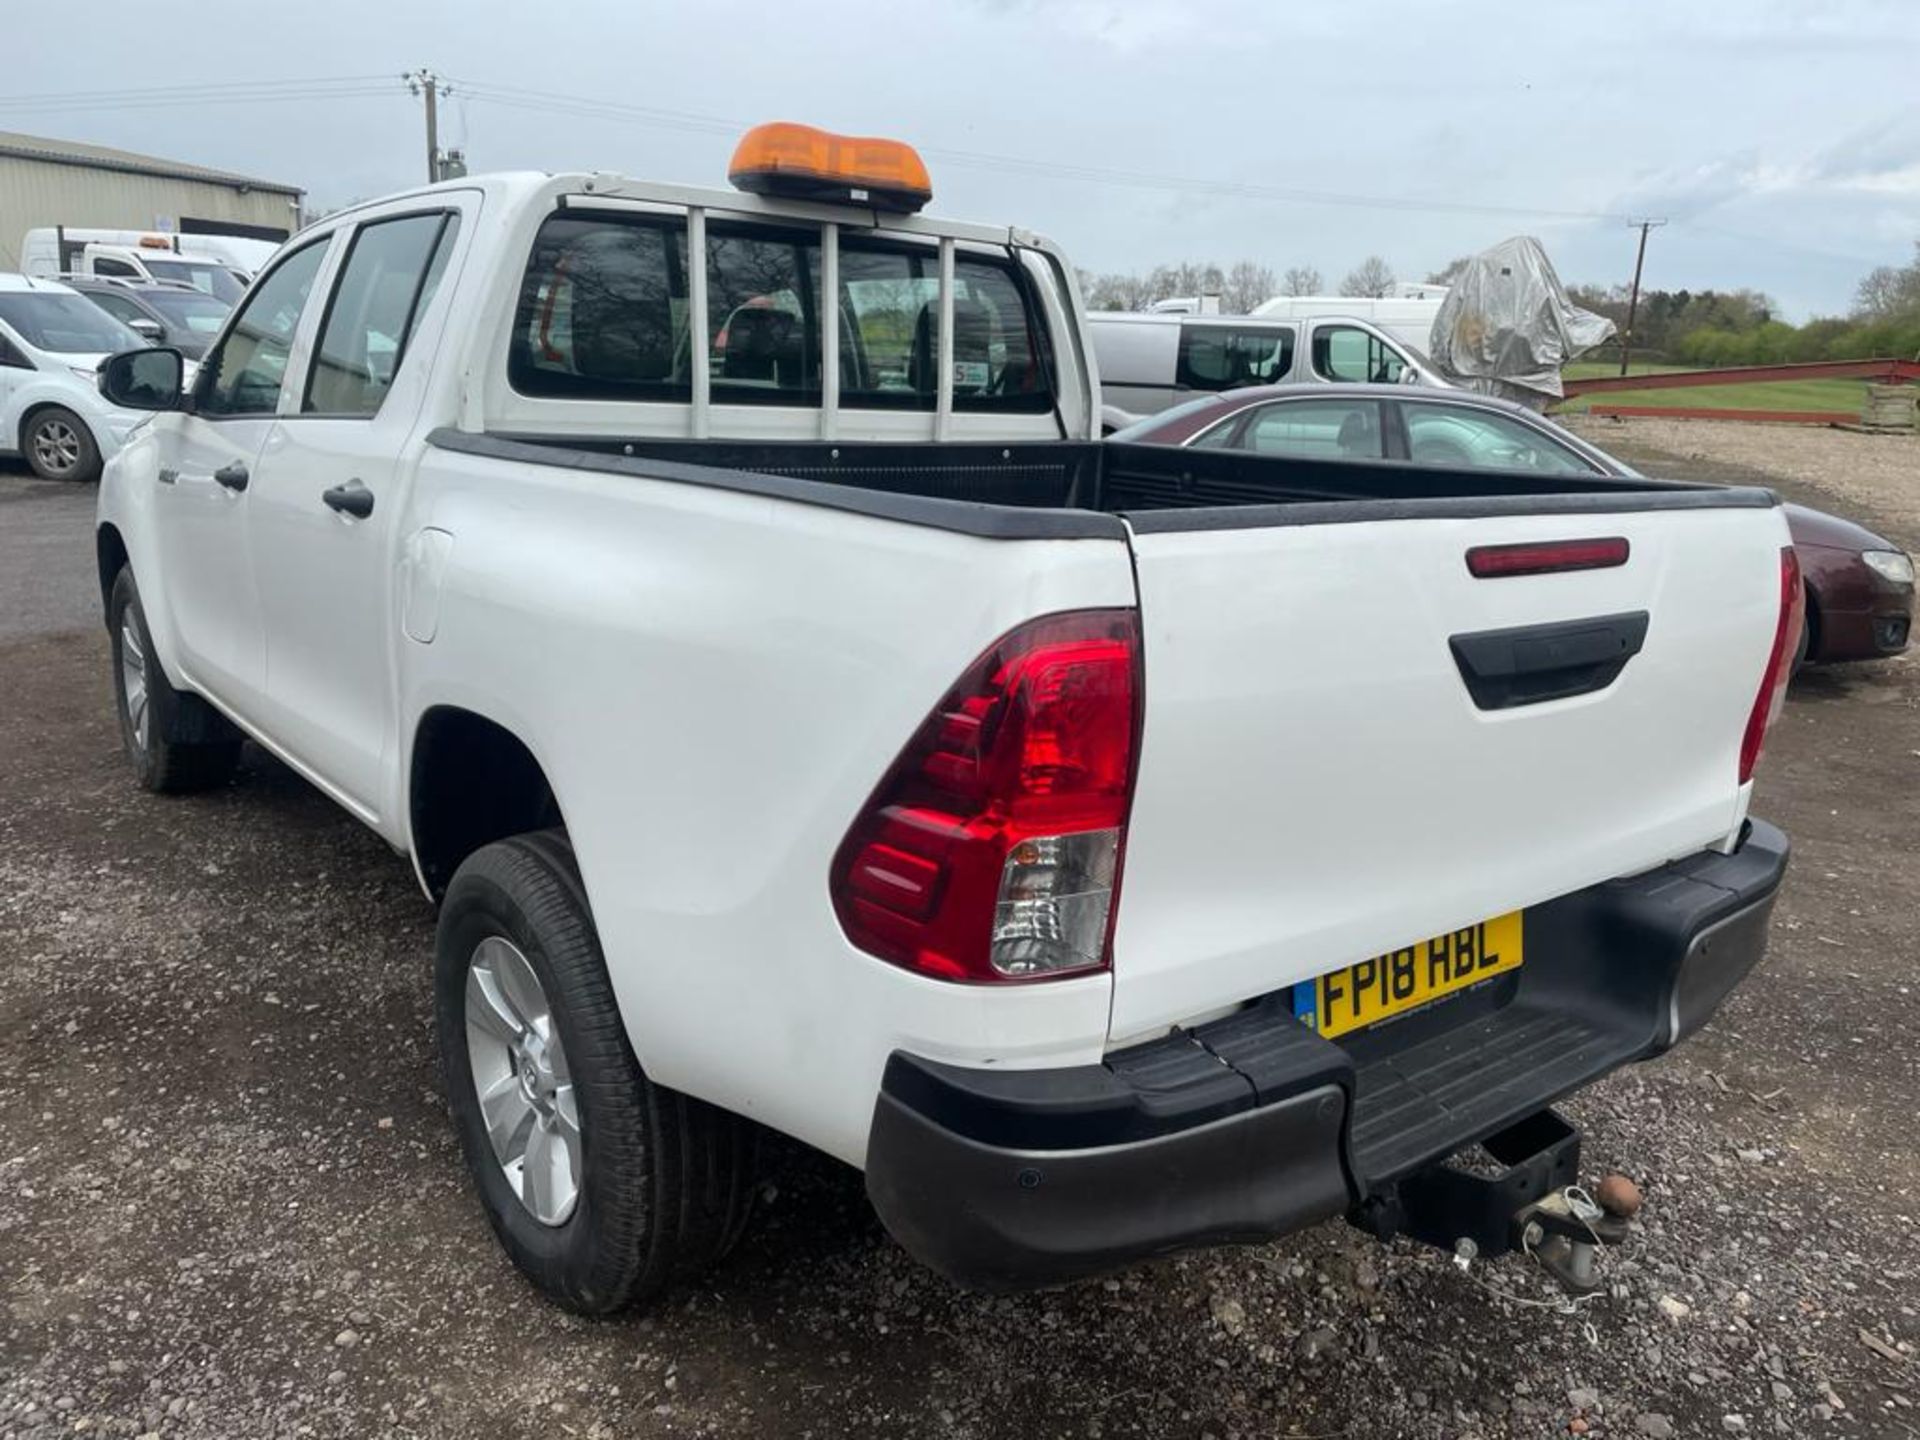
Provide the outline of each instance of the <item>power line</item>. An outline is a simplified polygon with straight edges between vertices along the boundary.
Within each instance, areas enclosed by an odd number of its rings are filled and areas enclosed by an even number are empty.
[[[1619,213],[1388,197],[1095,167],[939,147],[920,146],[924,155],[952,164],[1038,178],[1069,179],[1136,189],[1419,213],[1450,213],[1612,222],[1624,219]],[[658,128],[731,136],[740,134],[749,123],[736,118],[537,92],[482,82],[459,81],[459,88],[471,102],[529,111],[617,121]]]

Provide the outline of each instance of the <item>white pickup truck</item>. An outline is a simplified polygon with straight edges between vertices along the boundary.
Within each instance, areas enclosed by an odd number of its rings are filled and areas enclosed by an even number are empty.
[[[448,1097],[484,1208],[511,1256],[549,1296],[586,1313],[627,1305],[722,1255],[745,1219],[759,1124],[862,1167],[877,1212],[908,1251],[962,1283],[1008,1287],[1057,1281],[1188,1245],[1266,1238],[1344,1213],[1387,1235],[1487,1228],[1431,1198],[1438,1162],[1479,1141],[1512,1163],[1509,1186],[1564,1183],[1574,1157],[1547,1108],[1557,1097],[1691,1034],[1759,959],[1787,844],[1747,812],[1754,764],[1784,686],[1801,596],[1782,512],[1769,492],[1642,480],[1342,464],[1098,441],[1099,389],[1071,267],[1032,234],[911,214],[929,187],[910,150],[779,127],[744,141],[730,192],[580,174],[473,177],[341,211],[293,239],[254,283],[184,396],[171,351],[129,352],[102,367],[108,395],[156,413],[108,468],[98,503],[98,563],[126,748],[142,784],[166,792],[226,781],[248,736],[407,854],[439,914],[435,991]]]

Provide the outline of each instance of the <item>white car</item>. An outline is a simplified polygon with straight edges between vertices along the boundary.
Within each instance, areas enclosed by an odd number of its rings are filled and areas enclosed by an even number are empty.
[[[83,296],[59,282],[0,273],[0,453],[18,453],[42,479],[90,481],[149,415],[107,403],[97,388],[97,366],[111,354],[144,348],[149,342]]]
[[[1787,527],[1770,492],[1624,477],[1353,464],[1099,441],[1100,394],[1066,256],[1023,229],[925,217],[926,172],[906,148],[782,127],[742,142],[732,192],[582,173],[469,177],[333,213],[294,239],[253,284],[186,395],[170,350],[114,358],[102,386],[158,413],[106,472],[95,535],[122,737],[137,780],[156,792],[225,784],[249,735],[408,856],[439,917],[434,988],[445,1089],[479,1197],[505,1249],[544,1292],[583,1313],[615,1310],[715,1261],[739,1234],[753,1190],[753,1127],[770,1126],[863,1169],[876,1211],[909,1252],[963,1283],[1044,1284],[1187,1246],[1265,1238],[1344,1214],[1452,1246],[1466,1224],[1485,1255],[1531,1230],[1522,1211],[1573,1181],[1578,1139],[1546,1106],[1693,1033],[1760,958],[1787,842],[1748,811],[1761,740],[1778,708],[1800,615]],[[1446,1155],[1482,1141],[1518,1171],[1471,1204],[1429,1183]],[[1536,1255],[1592,1238],[1561,1215],[1541,1217]],[[792,290],[794,312],[749,302]]]

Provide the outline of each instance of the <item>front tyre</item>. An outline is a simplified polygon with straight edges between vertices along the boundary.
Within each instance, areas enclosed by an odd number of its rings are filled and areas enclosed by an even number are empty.
[[[581,1314],[605,1315],[645,1300],[676,1279],[698,1273],[725,1255],[744,1225],[752,1193],[752,1128],[746,1121],[650,1082],[629,1045],[569,842],[561,830],[519,836],[484,847],[462,863],[447,891],[438,925],[435,994],[444,1083],[465,1156],[490,1224],[515,1265],[550,1299]]]
[[[123,744],[141,787],[159,793],[181,793],[218,786],[232,776],[242,748],[230,725],[201,698],[174,688],[161,668],[130,566],[121,568],[114,580],[108,606],[116,705]]]
[[[35,412],[21,431],[21,450],[35,474],[45,480],[89,482],[98,478],[102,465],[98,446],[87,425],[74,412],[58,406],[51,406]]]

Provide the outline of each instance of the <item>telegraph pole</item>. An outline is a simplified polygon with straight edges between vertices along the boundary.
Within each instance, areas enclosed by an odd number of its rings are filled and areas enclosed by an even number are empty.
[[[401,76],[410,92],[424,97],[427,155],[429,184],[442,179],[442,165],[437,132],[437,98],[450,93],[452,87],[443,83],[431,70],[420,68]]]
[[[1640,235],[1631,290],[1627,323],[1622,339],[1622,350],[1619,374],[1623,377],[1628,374],[1630,354],[1649,230],[1667,223],[1664,218],[1644,218],[1628,221],[1629,225],[1639,229]],[[429,115],[431,115],[431,99],[429,99]]]

